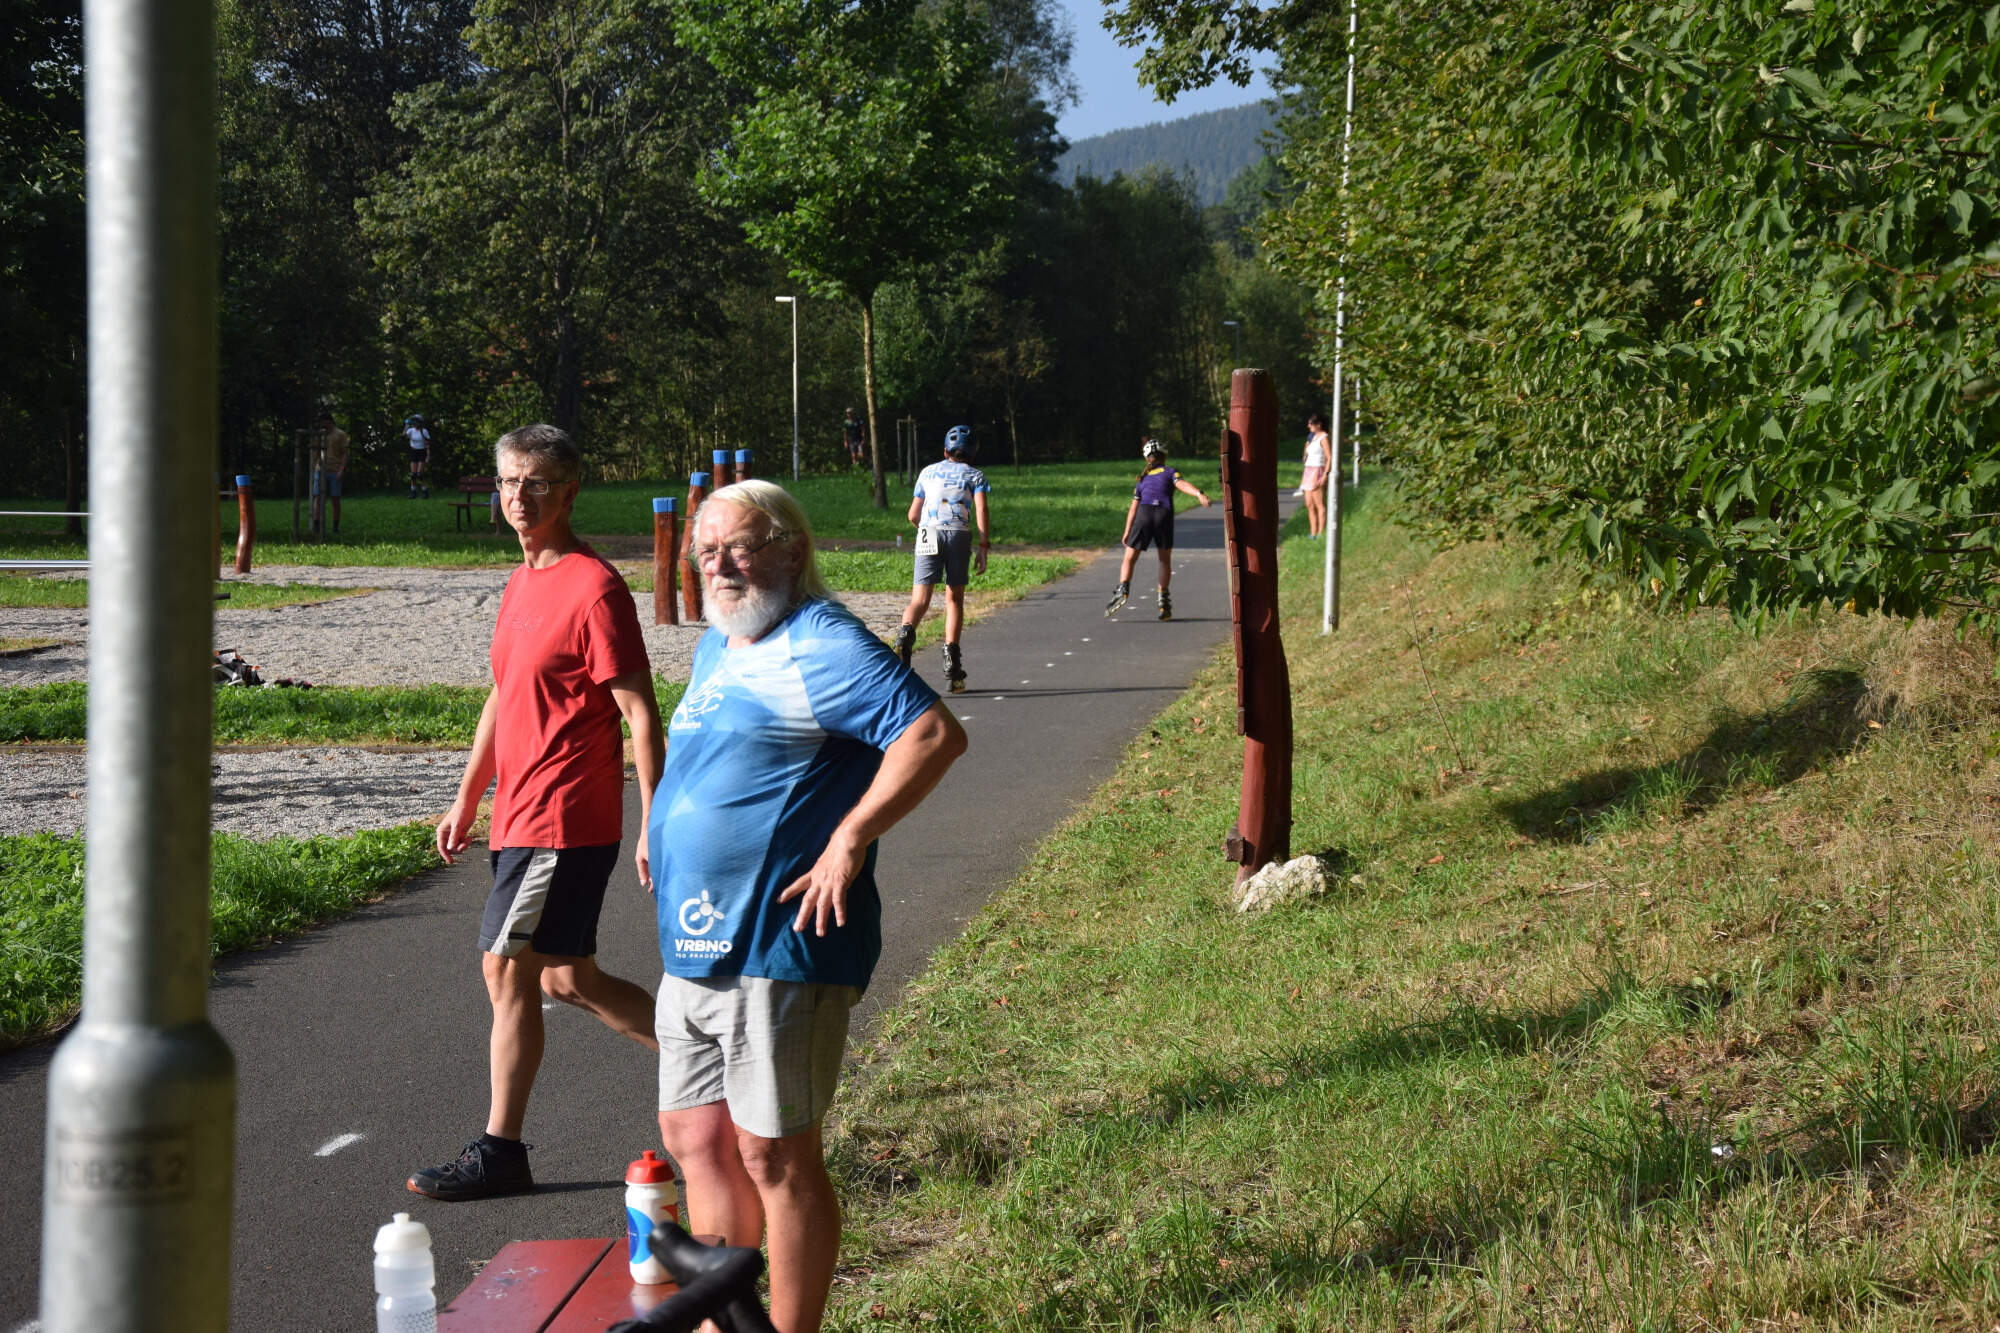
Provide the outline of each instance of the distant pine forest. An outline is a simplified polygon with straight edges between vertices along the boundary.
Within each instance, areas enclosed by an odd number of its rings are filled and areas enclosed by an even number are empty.
[[[1059,174],[1064,183],[1073,183],[1080,174],[1104,179],[1118,173],[1132,174],[1153,165],[1190,179],[1199,204],[1206,206],[1221,203],[1232,180],[1266,154],[1264,136],[1274,123],[1270,104],[1259,102],[1103,134],[1076,141],[1059,160]]]

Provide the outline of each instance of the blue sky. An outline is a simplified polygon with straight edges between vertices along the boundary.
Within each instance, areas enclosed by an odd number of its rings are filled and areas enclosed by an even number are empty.
[[[1060,0],[1075,29],[1071,68],[1080,89],[1080,102],[1061,116],[1058,129],[1072,141],[1111,131],[1259,101],[1270,93],[1262,74],[1242,89],[1225,81],[1206,89],[1184,94],[1170,105],[1155,100],[1150,90],[1140,87],[1134,69],[1138,49],[1122,47],[1103,27],[1104,5],[1098,0]]]

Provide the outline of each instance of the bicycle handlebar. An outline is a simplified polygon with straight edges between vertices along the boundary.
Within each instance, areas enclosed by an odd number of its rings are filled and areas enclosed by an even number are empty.
[[[650,1245],[681,1289],[646,1314],[612,1326],[608,1333],[691,1333],[709,1318],[725,1333],[776,1333],[754,1292],[764,1268],[763,1255],[755,1248],[702,1245],[670,1220],[656,1223]]]

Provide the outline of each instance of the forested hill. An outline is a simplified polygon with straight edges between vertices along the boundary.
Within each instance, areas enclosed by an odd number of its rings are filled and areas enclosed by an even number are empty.
[[[1063,182],[1072,183],[1080,173],[1105,178],[1120,172],[1132,174],[1148,166],[1159,166],[1185,175],[1192,179],[1200,205],[1220,203],[1231,180],[1265,154],[1262,136],[1272,123],[1272,111],[1262,102],[1102,134],[1075,142],[1059,161]]]

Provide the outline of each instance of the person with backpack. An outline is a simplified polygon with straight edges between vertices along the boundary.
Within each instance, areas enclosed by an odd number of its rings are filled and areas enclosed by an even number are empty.
[[[943,656],[948,691],[962,693],[966,678],[960,645],[964,611],[964,591],[971,572],[984,573],[990,544],[988,496],[990,487],[983,473],[971,464],[976,452],[969,426],[959,425],[947,431],[942,459],[924,468],[917,477],[908,520],[918,527],[912,595],[895,638],[894,647],[905,667],[910,663],[918,626],[928,610],[934,585],[944,582],[946,598]],[[971,536],[975,522],[979,536],[976,551]]]
[[[1170,587],[1174,516],[1174,494],[1175,490],[1194,496],[1204,508],[1212,505],[1209,497],[1166,464],[1166,450],[1158,440],[1147,438],[1142,443],[1142,458],[1145,466],[1136,481],[1122,539],[1124,550],[1119,580],[1105,613],[1108,618],[1127,603],[1130,593],[1130,583],[1140,553],[1155,545],[1159,551],[1158,620],[1172,620]]]

